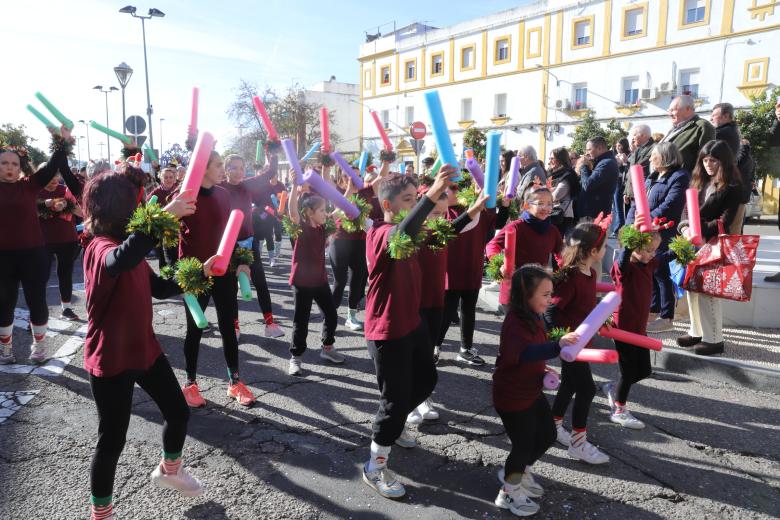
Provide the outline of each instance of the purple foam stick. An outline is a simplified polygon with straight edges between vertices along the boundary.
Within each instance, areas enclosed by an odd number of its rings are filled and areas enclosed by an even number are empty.
[[[299,163],[294,142],[290,139],[282,139],[281,142],[283,149],[290,165],[296,174],[296,184],[300,185],[304,182],[303,177],[304,174]]]
[[[578,327],[574,332],[579,335],[579,339],[577,343],[564,347],[561,351],[560,355],[561,359],[570,362],[574,361],[579,353],[597,333],[621,302],[621,296],[616,292],[609,292]]]
[[[348,200],[331,184],[322,178],[319,174],[312,170],[308,170],[303,176],[303,182],[309,184],[314,191],[324,198],[332,203],[339,209],[351,220],[357,218],[360,214],[360,210]]]
[[[479,163],[475,157],[473,149],[467,149],[465,152],[466,158],[465,165],[474,180],[480,188],[484,188],[484,174]]]
[[[516,193],[520,178],[519,171],[519,160],[517,156],[514,156],[511,161],[508,181],[506,185],[504,197],[508,199],[513,199],[516,195]]]
[[[329,154],[331,158],[336,162],[345,174],[349,175],[351,179],[353,184],[358,190],[363,189],[364,185],[363,181],[359,174],[355,172],[351,165],[337,152],[335,151]]]

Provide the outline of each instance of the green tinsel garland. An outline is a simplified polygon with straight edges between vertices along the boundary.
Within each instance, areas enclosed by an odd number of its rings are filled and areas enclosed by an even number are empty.
[[[384,149],[380,151],[379,158],[381,162],[386,162],[391,163],[395,162],[397,157],[395,151],[389,150]]]
[[[159,204],[155,203],[138,206],[130,219],[126,228],[128,233],[132,233],[138,231],[147,235],[157,238],[163,248],[169,248],[178,245],[179,229],[179,220],[170,213],[161,208]]]
[[[333,159],[330,157],[329,153],[326,153],[320,152],[319,155],[320,162],[324,168],[325,167],[332,166],[334,163]]]
[[[332,218],[328,217],[323,226],[326,236],[332,235],[333,234],[337,231],[337,227],[335,222]]]
[[[358,208],[360,212],[359,216],[354,219],[347,219],[345,214],[340,210],[340,225],[341,229],[348,233],[352,233],[364,230],[366,220],[371,212],[371,205],[361,197],[356,194],[348,196],[348,200],[354,204]]]
[[[273,154],[278,154],[281,149],[281,141],[278,139],[274,140],[270,140],[265,142],[266,150],[267,152]]]
[[[427,244],[428,248],[433,251],[439,251],[445,248],[449,242],[457,236],[451,222],[441,216],[427,221],[426,228],[429,231]]]
[[[175,275],[175,271],[174,267],[170,265],[165,265],[160,271],[159,275],[164,279],[169,280],[173,279]]]
[[[566,327],[567,328],[561,327],[555,327],[547,332],[547,339],[550,341],[559,342],[562,337],[571,332],[570,328]]]
[[[489,259],[485,269],[486,274],[491,281],[500,282],[505,279],[501,273],[501,269],[504,264],[504,253],[498,253]]]
[[[303,230],[299,224],[295,224],[289,216],[285,215],[282,219],[282,225],[285,233],[293,240],[297,240]]]
[[[236,272],[238,265],[244,265],[251,266],[254,261],[254,255],[251,249],[240,247],[234,249],[229,266],[229,272]]]
[[[417,250],[417,246],[410,236],[408,234],[396,230],[391,236],[388,242],[388,250],[391,258],[397,260],[404,260],[414,255]]]
[[[477,195],[475,187],[473,182],[466,187],[458,190],[456,197],[458,205],[468,208],[472,206],[477,200]]]
[[[416,247],[418,248],[425,243],[428,237],[428,232],[425,226],[418,233],[416,237],[412,237]],[[396,225],[400,224],[407,216],[409,214],[409,210],[402,210],[392,218],[392,223]]]
[[[135,157],[138,153],[142,153],[141,148],[137,146],[134,140],[130,145],[126,145],[122,148],[120,152],[123,159],[127,160]]]
[[[680,234],[672,239],[669,245],[669,248],[675,256],[677,260],[681,265],[685,266],[694,260],[696,253],[694,245],[687,239]]]
[[[203,265],[201,261],[193,257],[187,257],[178,260],[176,264],[174,277],[176,282],[184,292],[198,296],[205,293],[212,287],[213,281],[211,277],[206,277],[203,272]]]
[[[45,199],[39,199],[38,206],[38,214],[39,218],[47,220],[59,215],[72,214],[76,206],[72,200],[67,198],[62,198],[66,204],[65,208],[61,211],[57,212],[50,208],[45,205]]]
[[[633,251],[641,251],[652,243],[652,234],[641,232],[632,225],[624,225],[619,232],[619,240],[622,246]]]
[[[73,146],[76,139],[72,138],[66,139],[57,133],[52,134],[52,140],[49,149],[52,154],[58,151],[64,151],[67,156],[72,155]]]

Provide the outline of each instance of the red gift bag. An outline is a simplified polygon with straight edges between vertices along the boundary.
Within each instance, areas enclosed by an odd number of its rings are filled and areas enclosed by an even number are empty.
[[[755,265],[757,250],[759,242],[759,235],[726,235],[722,220],[718,220],[719,235],[711,240],[698,251],[695,258],[687,267],[683,285],[684,289],[714,297],[737,301],[749,301],[752,293],[752,272]]]

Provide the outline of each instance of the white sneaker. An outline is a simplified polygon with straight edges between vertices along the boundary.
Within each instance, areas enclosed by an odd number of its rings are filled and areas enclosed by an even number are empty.
[[[610,416],[610,421],[614,423],[622,426],[629,429],[635,429],[637,430],[645,428],[645,424],[640,420],[636,418],[627,410],[623,410],[622,412],[613,412]]]
[[[30,361],[37,364],[46,361],[46,350],[42,342],[34,342],[32,346],[31,351],[29,358]]]
[[[505,484],[501,488],[494,502],[496,506],[505,509],[509,509],[512,514],[523,517],[533,515],[539,511],[539,505],[532,501],[525,493],[521,485],[514,486]]]
[[[382,496],[386,498],[395,499],[402,497],[405,493],[405,489],[403,485],[395,479],[391,472],[385,468],[379,468],[370,472],[367,471],[367,465],[364,465],[362,473],[364,482]]]
[[[529,470],[526,470],[522,476],[520,484],[522,487],[525,494],[531,498],[538,498],[542,496],[544,492],[542,486],[537,483],[531,474]],[[506,484],[505,479],[505,471],[503,467],[498,470],[498,479],[502,484]]]
[[[604,464],[609,462],[609,457],[595,446],[590,443],[586,440],[577,447],[569,446],[568,451],[568,455],[574,459],[581,460],[587,463],[596,465],[599,464]]]
[[[496,292],[500,291],[500,284],[501,283],[493,281],[495,282],[492,282],[488,285],[484,287],[484,290],[487,291]]]
[[[651,322],[647,324],[647,333],[659,333],[666,332],[674,330],[673,321],[669,319],[658,318]]]
[[[408,424],[414,425],[418,425],[423,422],[423,418],[419,410],[419,406],[407,415],[406,422]]]
[[[265,337],[277,338],[285,335],[281,328],[277,323],[273,322],[265,325]]]
[[[359,331],[364,329],[364,325],[361,321],[357,319],[356,313],[354,314],[350,309],[348,316],[345,321],[345,326],[349,328],[350,330],[355,331]]]
[[[439,414],[433,407],[432,401],[429,398],[417,407],[417,410],[421,415],[424,420],[430,421],[439,420]]]
[[[395,444],[401,447],[406,448],[415,448],[417,445],[417,441],[405,427],[400,436],[396,439]]]
[[[0,351],[0,365],[13,364],[16,362],[12,349],[12,343],[7,345],[3,345]]]
[[[566,447],[569,447],[571,442],[571,433],[562,426],[557,426],[557,442]]]
[[[201,482],[196,478],[189,474],[182,464],[179,468],[178,472],[174,475],[168,475],[163,473],[159,463],[151,475],[152,482],[163,488],[174,489],[178,491],[185,496],[192,497],[200,496],[204,491]]]
[[[433,358],[435,366],[436,365],[438,365],[440,357],[441,351],[441,347],[439,346],[435,346],[434,349]]]
[[[275,267],[276,263],[276,259],[275,257],[271,257],[269,261],[269,267]]]
[[[288,375],[292,376],[296,376],[300,374],[302,365],[301,356],[291,356],[289,363],[288,371]]]
[[[337,352],[335,346],[327,346],[323,345],[320,351],[320,357],[335,364],[340,364],[344,363],[345,356]]]

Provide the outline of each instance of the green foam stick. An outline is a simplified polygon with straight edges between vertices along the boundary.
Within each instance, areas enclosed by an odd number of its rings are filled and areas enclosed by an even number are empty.
[[[107,135],[115,138],[127,145],[132,144],[133,140],[129,137],[122,134],[118,132],[101,125],[93,120],[92,119],[89,123],[91,127],[106,134]]]
[[[258,140],[257,139],[256,146],[256,161],[258,164],[261,160],[262,156],[262,141]]]
[[[148,205],[156,204],[158,199],[157,196],[158,195],[152,195],[147,202],[147,206]]]
[[[238,280],[241,294],[244,301],[250,301],[252,297],[251,288],[247,274],[244,272],[240,272],[238,276]]]
[[[150,160],[156,162],[160,163],[159,162],[158,158],[154,150],[150,147],[149,147],[148,143],[145,143],[144,146],[146,153]]]
[[[430,173],[430,177],[436,177],[439,171],[442,166],[442,160],[440,155],[439,155],[432,168]]]
[[[74,127],[74,123],[63,114],[40,92],[36,92],[35,95],[38,100],[42,103],[57,120],[70,130]]]
[[[44,115],[34,107],[28,103],[27,109],[38,119],[48,128],[58,129],[58,127]]]
[[[197,327],[202,329],[206,328],[208,323],[204,314],[198,302],[197,297],[190,293],[184,293],[184,300],[187,307],[192,316],[195,323]]]

